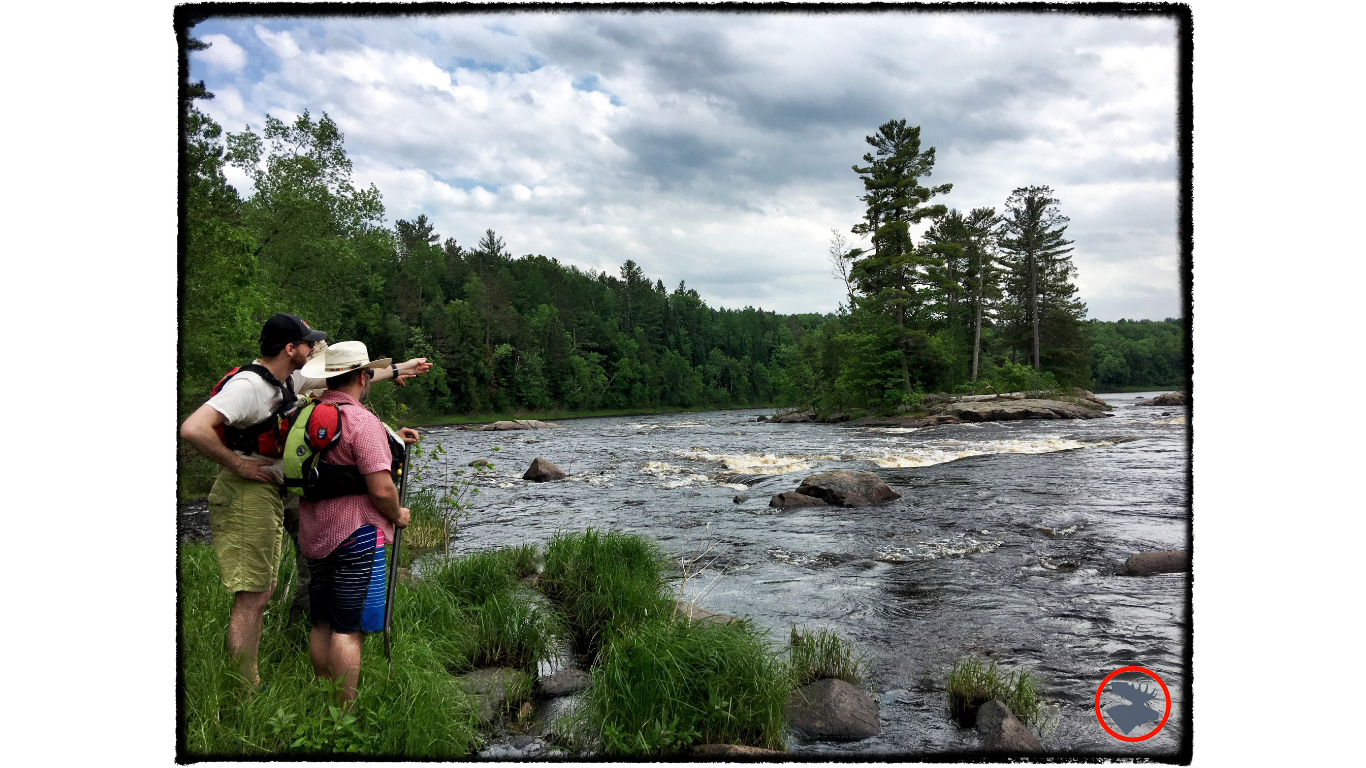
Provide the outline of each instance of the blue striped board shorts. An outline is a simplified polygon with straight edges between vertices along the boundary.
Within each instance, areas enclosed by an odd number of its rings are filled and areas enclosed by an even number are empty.
[[[372,523],[357,529],[324,559],[308,558],[310,611],[310,621],[314,626],[329,625],[333,633],[381,632],[384,627],[386,558],[384,549],[377,546],[377,529]]]

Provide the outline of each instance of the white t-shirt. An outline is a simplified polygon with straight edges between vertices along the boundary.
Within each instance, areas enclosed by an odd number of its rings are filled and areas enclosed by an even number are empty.
[[[218,393],[206,402],[222,415],[230,426],[242,428],[258,424],[270,416],[281,402],[282,397],[280,388],[264,380],[259,374],[249,370],[240,372],[229,380]],[[305,378],[300,371],[294,371],[291,376],[295,393],[301,393],[324,388],[327,380]],[[273,461],[272,473],[277,476],[277,482],[283,483],[283,467],[281,458],[271,459],[252,452],[235,451],[252,459]]]

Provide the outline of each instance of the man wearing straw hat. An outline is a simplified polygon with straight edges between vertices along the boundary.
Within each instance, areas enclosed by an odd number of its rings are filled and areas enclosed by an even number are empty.
[[[284,533],[283,474],[280,454],[258,446],[257,438],[240,439],[291,406],[295,393],[324,387],[327,381],[302,375],[301,370],[317,345],[325,340],[327,333],[313,329],[298,316],[283,313],[272,316],[263,326],[259,338],[260,358],[221,380],[218,391],[183,422],[179,434],[199,452],[221,466],[208,498],[211,534],[222,585],[234,594],[227,629],[226,649],[253,690],[260,686],[257,659],[264,614],[275,585]],[[406,378],[423,372],[430,367],[424,358],[415,358],[379,372],[379,379]],[[283,436],[278,436],[278,447],[283,447]]]
[[[318,402],[338,406],[337,442],[327,450],[325,462],[337,466],[355,467],[364,480],[364,491],[316,501],[301,500],[299,515],[299,546],[308,559],[310,618],[309,653],[316,675],[339,681],[341,700],[353,701],[358,687],[363,633],[383,630],[386,565],[384,543],[393,538],[395,527],[407,527],[410,509],[402,507],[391,471],[401,444],[396,445],[379,419],[362,405],[376,371],[390,366],[389,358],[371,361],[363,342],[347,341],[333,344],[303,367],[304,377],[325,379],[327,389]]]

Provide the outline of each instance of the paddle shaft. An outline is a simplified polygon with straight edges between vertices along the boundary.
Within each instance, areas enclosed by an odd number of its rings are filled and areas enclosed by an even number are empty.
[[[395,526],[387,576],[383,637],[384,641],[384,651],[390,674],[392,677],[391,636],[391,623],[396,583],[399,552],[402,528]],[[400,470],[399,487],[399,507],[406,505],[406,492],[408,472],[408,457],[412,447],[405,446],[403,462]]]

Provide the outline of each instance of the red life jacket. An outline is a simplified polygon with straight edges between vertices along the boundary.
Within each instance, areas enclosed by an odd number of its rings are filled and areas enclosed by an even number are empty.
[[[210,389],[210,397],[219,393],[227,382],[237,374],[247,370],[258,374],[263,380],[279,389],[282,396],[281,402],[264,420],[241,428],[221,423],[215,426],[215,431],[229,449],[250,453],[255,453],[267,458],[280,458],[283,454],[285,438],[295,409],[297,397],[294,392],[292,378],[288,376],[283,384],[265,367],[254,362],[231,369]]]

